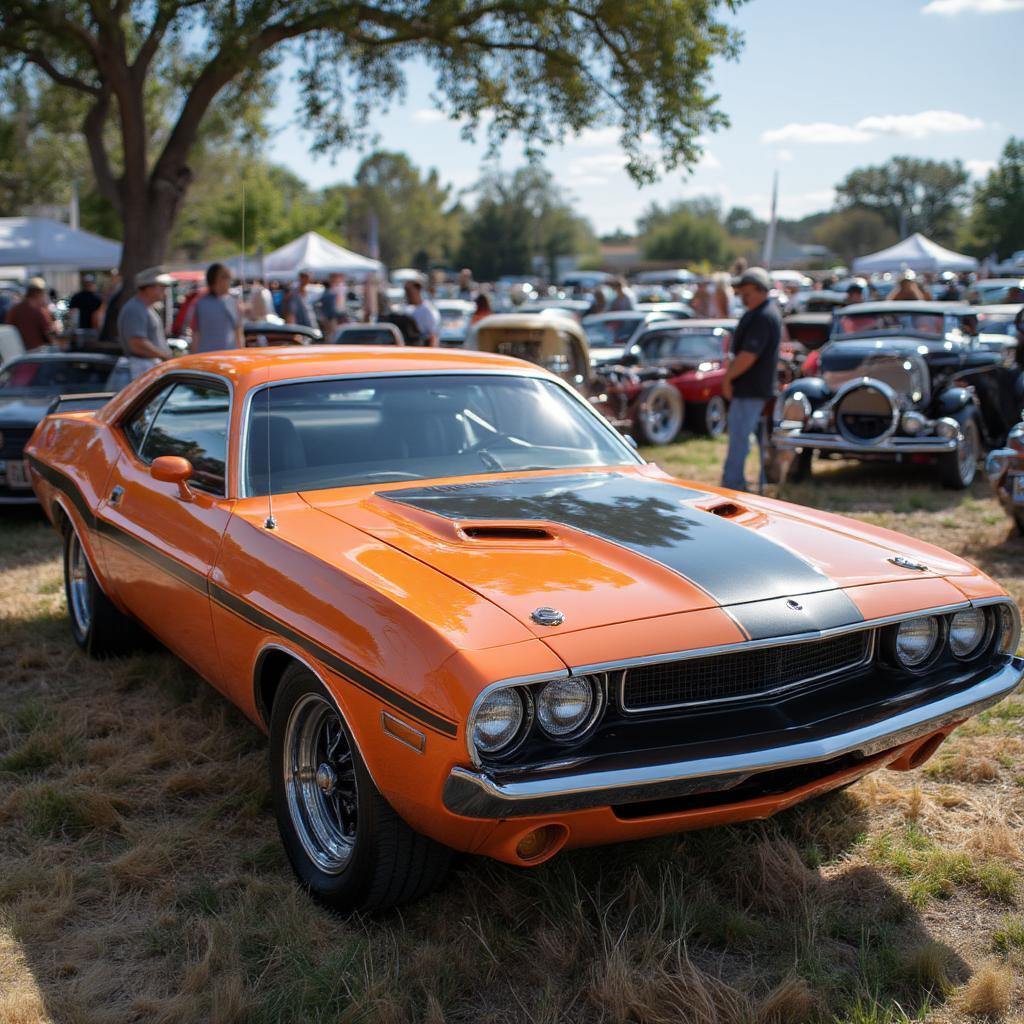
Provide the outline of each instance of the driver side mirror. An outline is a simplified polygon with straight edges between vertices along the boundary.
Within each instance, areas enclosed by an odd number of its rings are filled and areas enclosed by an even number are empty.
[[[178,484],[178,497],[184,501],[192,501],[194,496],[187,483],[194,473],[192,464],[189,460],[179,456],[160,456],[154,459],[150,467],[150,474],[153,479],[161,482]]]

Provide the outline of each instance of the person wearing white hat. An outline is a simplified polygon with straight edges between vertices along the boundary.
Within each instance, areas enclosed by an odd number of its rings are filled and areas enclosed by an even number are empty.
[[[128,358],[131,380],[135,379],[160,362],[170,358],[171,352],[167,344],[162,323],[153,306],[164,297],[166,287],[173,283],[173,278],[166,274],[160,266],[141,270],[135,277],[136,294],[123,305],[118,317],[118,335],[122,349]]]

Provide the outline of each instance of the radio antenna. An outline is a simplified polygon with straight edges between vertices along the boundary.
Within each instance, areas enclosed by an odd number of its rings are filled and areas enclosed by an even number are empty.
[[[268,530],[274,530],[278,527],[273,512],[272,504],[273,492],[271,474],[271,449],[270,445],[271,433],[270,398],[271,386],[268,382],[266,390],[267,471],[268,514],[263,527]]]

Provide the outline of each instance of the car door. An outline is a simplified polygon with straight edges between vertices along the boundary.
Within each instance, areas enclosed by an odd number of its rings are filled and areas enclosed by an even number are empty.
[[[122,451],[112,471],[106,496],[97,509],[108,571],[118,598],[153,634],[212,683],[220,685],[220,664],[216,650],[207,585],[234,504],[226,498],[226,461],[231,391],[226,381],[210,376],[175,376],[131,411],[119,428]],[[189,459],[195,471],[183,494],[177,485],[153,480],[149,467],[154,459],[165,454]]]

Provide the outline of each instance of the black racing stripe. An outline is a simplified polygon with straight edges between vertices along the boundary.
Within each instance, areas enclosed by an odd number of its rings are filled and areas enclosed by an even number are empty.
[[[705,497],[705,493],[655,480],[618,473],[601,473],[525,478],[378,492],[377,496],[455,520],[545,521],[562,524],[616,543],[661,564],[696,584],[723,606],[837,589],[834,581],[788,549],[754,530],[685,504],[687,500]]]
[[[790,598],[778,598],[729,606],[728,612],[754,641],[856,624],[863,621],[863,616],[859,609],[843,590],[835,590],[795,595]]]
[[[77,485],[63,472],[41,461],[34,456],[29,455],[28,459],[33,470],[49,483],[63,493],[72,503],[82,519],[91,530],[96,528],[96,517]]]
[[[211,597],[224,607],[251,622],[289,639],[356,685],[425,725],[447,736],[456,737],[458,732],[457,724],[415,703],[397,691],[345,661],[326,648],[208,580],[206,576],[172,558],[141,539],[93,513],[75,482],[64,473],[30,456],[34,468],[45,479],[65,494],[90,528],[124,547],[193,588]]]
[[[210,595],[221,606],[253,624],[287,638],[307,652],[358,686],[439,732],[453,737],[457,735],[457,726],[452,722],[415,703],[402,694],[344,660],[333,652],[215,584],[210,582]]]

